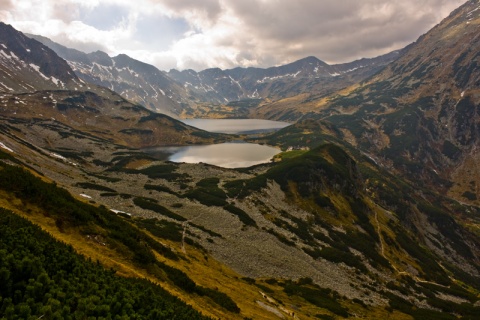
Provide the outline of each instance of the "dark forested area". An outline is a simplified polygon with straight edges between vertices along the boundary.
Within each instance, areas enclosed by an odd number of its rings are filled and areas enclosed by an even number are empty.
[[[112,271],[105,271],[99,263],[94,264],[75,254],[72,248],[60,243],[29,222],[0,207],[0,318],[4,315],[9,319],[37,318],[48,313],[50,318],[64,319],[66,315],[72,315],[72,319],[94,317],[114,319],[120,316],[126,319],[137,318],[168,319],[195,319],[203,316],[156,285],[142,280],[128,280],[117,277]],[[154,251],[170,260],[179,260],[178,256],[170,249],[138,229],[134,223],[142,225],[141,221],[128,221],[103,206],[97,207],[75,200],[69,192],[53,183],[47,183],[26,170],[19,167],[0,162],[0,189],[12,194],[25,205],[29,203],[43,210],[45,215],[54,219],[57,229],[61,231],[74,230],[84,235],[94,236],[98,235],[120,255],[130,261],[137,267],[148,271],[153,276],[163,281],[169,281],[181,289],[191,294],[208,297],[214,303],[230,312],[239,313],[240,309],[232,299],[224,293],[197,285],[185,272],[156,260]],[[164,238],[166,234],[156,234]],[[29,295],[35,291],[34,297]]]
[[[86,319],[92,317],[100,319],[207,319],[205,317],[178,299],[172,296],[160,287],[146,280],[120,277],[99,265],[75,253],[72,247],[59,242],[35,225],[7,210],[0,208],[0,317],[10,319]]]

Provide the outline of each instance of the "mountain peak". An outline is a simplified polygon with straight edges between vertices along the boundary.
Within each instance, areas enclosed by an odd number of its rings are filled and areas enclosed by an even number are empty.
[[[303,58],[293,63],[297,63],[301,62],[306,63],[311,63],[313,64],[318,63],[322,63],[326,64],[326,63],[314,56],[309,56],[304,58]]]
[[[109,66],[113,65],[113,63],[111,57],[106,53],[102,51],[98,50],[94,52],[88,54],[88,57],[94,62],[98,63],[102,65]]]
[[[66,61],[61,58],[51,49],[36,40],[30,38],[15,29],[10,25],[0,22],[0,49],[3,53],[0,59],[3,69],[0,73],[3,74],[2,86],[6,92],[29,92],[41,89],[54,89],[65,88],[68,84],[73,82],[78,83],[78,79]]]

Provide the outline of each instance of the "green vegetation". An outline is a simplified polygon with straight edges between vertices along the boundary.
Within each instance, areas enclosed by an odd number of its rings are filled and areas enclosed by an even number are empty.
[[[224,209],[237,216],[240,220],[242,222],[246,225],[249,226],[257,227],[256,221],[252,219],[246,212],[232,204],[228,204],[224,206]]]
[[[355,171],[356,163],[338,146],[331,144],[326,144],[308,152],[302,156],[283,162],[272,168],[266,174],[266,178],[274,180],[279,183],[284,191],[289,192],[289,182],[293,182],[297,184],[297,189],[301,196],[307,198],[317,193],[321,187],[313,187],[312,182],[331,185],[337,185],[347,196],[354,195],[355,189]],[[332,157],[335,163],[330,163],[326,157]]]
[[[183,195],[190,199],[196,200],[203,204],[207,206],[220,206],[222,207],[227,205],[227,196],[225,192],[218,187],[219,179],[217,178],[206,178],[201,180],[196,184],[196,188],[188,191]]]
[[[337,128],[330,123],[323,120],[305,119],[275,132],[269,135],[265,138],[265,142],[270,145],[275,145],[280,146],[283,150],[287,150],[288,147],[308,147],[312,149],[317,147],[322,144],[336,142],[338,137],[342,138],[343,134]],[[298,151],[292,151],[284,153],[287,158],[290,154],[294,155]],[[257,140],[253,138],[249,140]]]
[[[349,317],[348,309],[344,307],[340,304],[341,297],[338,293],[330,289],[322,288],[314,284],[307,279],[309,278],[304,278],[297,281],[298,282],[287,281],[284,285],[284,292],[289,296],[293,295],[301,297],[307,301],[320,308],[326,309],[335,314],[344,318]]]
[[[339,263],[344,263],[349,266],[353,267],[364,273],[368,273],[368,269],[364,266],[359,257],[356,256],[347,250],[341,250],[337,248],[331,247],[325,247],[320,250],[310,251],[304,249],[306,253],[310,255],[315,258],[320,257],[332,262]]]
[[[177,167],[172,164],[166,164],[162,165],[156,165],[148,167],[143,169],[137,170],[131,170],[125,169],[124,171],[128,173],[139,173],[147,175],[150,179],[164,179],[168,181],[175,181],[177,182],[187,180],[189,175],[176,173],[175,171]]]
[[[422,247],[414,240],[402,230],[397,226],[392,223],[389,223],[390,228],[395,231],[396,237],[396,241],[403,249],[407,251],[409,255],[415,259],[425,273],[421,275],[427,280],[434,281],[440,284],[447,285],[451,283],[450,279],[443,268],[439,265],[436,258],[428,251]]]
[[[58,188],[55,184],[47,183],[34,176],[26,170],[8,165],[0,164],[0,189],[10,192],[23,201],[42,208],[49,217],[53,218],[58,229],[63,232],[71,228],[75,228],[85,235],[99,235],[105,238],[110,246],[126,257],[131,257],[132,261],[141,266],[152,263],[155,259],[152,249],[161,254],[169,249],[142,233],[121,217],[104,207],[95,207],[74,199],[66,190]]]
[[[242,100],[236,101],[232,101],[227,104],[227,106],[229,106],[237,108],[251,108],[256,107],[264,100],[260,99],[244,99]]]
[[[197,288],[196,293],[202,296],[206,296],[213,300],[215,303],[229,311],[233,313],[240,313],[240,310],[236,303],[227,295],[224,293],[217,290],[212,289],[203,287],[197,285]]]
[[[164,179],[168,181],[178,182],[187,181],[190,177],[186,174],[180,174],[175,172],[177,166],[171,163],[158,165],[153,165],[139,170],[133,169],[127,169],[126,166],[131,162],[141,160],[154,161],[157,160],[147,155],[141,154],[125,154],[121,153],[111,160],[115,164],[109,168],[108,171],[115,171],[124,172],[130,174],[143,174],[147,176],[151,179]]]
[[[73,159],[78,160],[76,161],[84,162],[84,158],[87,157],[91,157],[93,154],[93,152],[87,151],[77,151],[69,149],[47,149],[66,158]]]
[[[145,280],[115,276],[113,272],[75,253],[73,248],[57,241],[38,227],[10,212],[0,208],[0,284],[0,314],[7,319],[82,319],[92,318],[107,319],[171,319],[175,318],[186,319],[207,319],[199,313],[158,286]]]
[[[121,178],[115,177],[110,177],[102,175],[92,173],[88,173],[89,176],[98,178],[99,179],[109,182],[111,182],[113,183],[121,181]]]
[[[462,195],[462,197],[463,197],[471,201],[473,201],[477,200],[477,197],[475,193],[469,191],[465,191]]]
[[[173,212],[167,208],[157,203],[155,199],[144,198],[140,197],[135,197],[133,200],[134,204],[144,209],[153,211],[161,215],[180,221],[185,221],[187,220],[183,217]]]
[[[93,183],[85,182],[80,182],[75,185],[77,186],[86,189],[109,192],[116,193],[116,192],[114,189]]]
[[[82,233],[88,235],[100,234],[107,241],[109,246],[115,249],[123,256],[131,259],[136,265],[147,270],[160,279],[164,279],[163,273],[176,285],[187,292],[209,297],[215,303],[232,312],[240,312],[233,300],[223,293],[198,286],[183,272],[162,262],[157,261],[152,251],[153,250],[166,257],[174,260],[178,259],[175,253],[132,225],[120,216],[115,214],[103,207],[94,207],[73,198],[66,190],[58,188],[55,184],[50,184],[45,182],[23,169],[0,163],[0,188],[12,193],[24,202],[33,204],[45,210],[46,214],[55,219],[57,228],[62,231],[71,228],[76,228]],[[160,222],[152,220],[138,220],[138,225],[159,236],[165,238],[178,236],[178,225],[167,222]],[[23,292],[18,293],[16,287],[12,286],[12,300],[4,299],[0,300],[12,315],[17,312],[14,305],[25,301],[17,299]],[[164,214],[173,214],[163,207],[157,204],[154,199],[134,198],[139,203],[154,208]],[[125,316],[137,310],[131,308],[135,301],[129,300],[123,304],[128,310],[124,311],[120,308],[119,315]],[[76,274],[74,278],[66,280],[72,283],[80,278],[89,280],[81,288],[87,287],[87,283],[95,283],[91,277],[86,277]],[[0,269],[0,277],[8,279],[13,271],[4,272]],[[52,297],[60,301],[57,297],[60,292],[60,298],[65,296],[56,288]],[[29,270],[38,265],[29,260],[25,267]],[[60,274],[68,274],[70,269],[55,268]],[[95,299],[84,302],[88,304],[93,303],[92,309],[101,300]],[[54,254],[52,260],[57,261],[63,261],[60,254]],[[17,311],[28,316],[27,308],[22,305],[22,309]],[[79,298],[74,292],[84,290],[75,287],[70,295]],[[163,319],[162,313],[155,313],[153,319]],[[50,251],[46,249],[34,249],[35,253]],[[165,319],[172,319],[171,312],[167,311]],[[141,305],[143,309],[154,310],[156,305],[154,302],[151,309]],[[92,286],[96,290],[104,285],[101,281],[98,286]],[[63,304],[52,300],[57,308]],[[60,312],[73,311],[71,306]],[[191,311],[194,319],[197,315],[196,311]],[[151,290],[138,289],[149,294]],[[114,288],[111,292],[124,292]],[[142,299],[146,303],[150,303],[151,299]],[[0,247],[0,259],[4,258]],[[86,312],[90,310],[82,307],[82,312]],[[29,281],[21,280],[24,285]],[[26,298],[28,303],[35,302]],[[2,235],[2,239],[11,237]],[[13,248],[22,246],[17,244]],[[102,294],[102,298],[109,295]],[[98,317],[104,317],[103,313]],[[81,318],[86,316],[82,313]],[[156,298],[152,293],[151,297]]]
[[[217,237],[222,238],[222,235],[208,229],[200,225],[195,224],[191,222],[189,222],[189,225],[200,230],[201,230],[206,233],[213,237]]]
[[[118,132],[130,135],[152,135],[153,133],[153,131],[149,129],[141,129],[133,128],[129,128],[127,129],[123,129]]]
[[[157,266],[161,268],[166,274],[169,279],[177,286],[188,293],[197,294],[200,296],[205,296],[210,298],[213,302],[231,312],[235,313],[239,313],[240,311],[239,307],[236,304],[228,295],[219,291],[197,285],[194,281],[189,278],[187,274],[182,271],[172,267],[160,262],[157,262]]]
[[[253,192],[258,191],[267,186],[267,179],[264,175],[260,175],[252,179],[244,180],[234,180],[226,182],[224,185],[227,191],[228,196],[232,198],[237,197],[241,199],[247,196]]]
[[[18,163],[19,161],[14,157],[8,153],[3,151],[0,148],[0,160],[7,160],[15,162],[13,163]]]
[[[177,193],[173,191],[169,188],[165,186],[156,185],[146,184],[144,186],[145,191],[146,190],[154,190],[159,192],[163,192],[175,195],[177,195]]]
[[[180,242],[182,238],[182,230],[183,230],[182,226],[175,222],[174,222],[152,218],[153,219],[137,219],[135,222],[139,227],[145,229],[151,233],[151,234],[160,238]]]
[[[308,151],[305,150],[294,150],[290,151],[286,151],[276,155],[274,158],[278,158],[283,161],[284,160],[294,158],[299,156],[302,155]]]

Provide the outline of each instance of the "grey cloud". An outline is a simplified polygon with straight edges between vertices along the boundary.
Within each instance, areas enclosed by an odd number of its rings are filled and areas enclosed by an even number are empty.
[[[222,8],[218,0],[204,0],[200,1],[196,0],[163,0],[162,3],[163,3],[172,10],[176,12],[181,14],[187,11],[192,11],[203,14],[210,20],[214,22],[220,13]]]
[[[12,0],[0,0],[0,8],[3,10],[9,10],[13,8],[13,4]]]
[[[67,23],[73,20],[77,20],[79,16],[79,6],[73,3],[69,3],[64,1],[59,1],[61,2],[52,2],[52,13],[53,17]]]
[[[259,51],[263,55],[277,56],[277,62],[284,60],[292,61],[308,55],[314,55],[323,60],[333,63],[343,62],[373,55],[379,55],[385,53],[389,50],[397,49],[414,41],[439,21],[441,13],[450,11],[462,4],[463,0],[433,0],[413,1],[361,0],[324,1],[310,0],[284,1],[265,1],[245,0],[241,1],[229,0],[228,4],[242,21],[246,27],[246,33],[256,37],[257,48],[239,48],[241,52],[250,50]],[[249,54],[255,56],[255,52]]]
[[[68,36],[64,34],[59,34],[61,35],[51,37],[51,40],[61,44],[69,48],[71,48],[87,53],[93,52],[98,50],[106,52],[108,52],[108,48],[102,44],[94,42],[86,42],[76,41],[69,38],[68,37]]]
[[[118,37],[115,30],[103,29],[90,14],[90,21],[84,17],[90,7],[81,6],[74,0],[56,1],[47,0],[49,18],[63,21],[65,25],[76,20],[97,29],[111,31],[110,38],[101,43],[100,37],[91,37],[100,43],[74,41],[76,36],[53,32],[44,35],[64,45],[87,52],[98,50],[118,53],[124,51],[135,57],[136,51],[139,59],[143,59],[163,69],[176,68],[192,68],[198,70],[210,67],[232,68],[238,66],[267,67],[291,62],[312,55],[329,63],[347,62],[364,57],[373,57],[406,46],[431,28],[466,0],[259,0],[145,0],[137,4],[121,2],[115,5],[138,15],[131,15],[139,19],[130,21],[133,33]],[[17,12],[15,3],[11,0],[0,0],[0,18],[4,15],[8,18],[3,21],[15,21],[16,15],[26,28],[44,23],[32,11],[32,23],[28,23],[27,18]],[[156,19],[156,13],[160,19],[168,14],[158,10],[166,6],[170,12],[166,23],[174,22],[180,27],[172,31],[170,38],[164,37],[163,42],[156,40],[166,29]],[[115,22],[116,14],[104,4],[105,18]],[[35,33],[34,29],[25,31]]]
[[[8,15],[10,10],[14,7],[13,4],[12,0],[0,0],[0,21],[4,22],[4,21],[8,19]]]

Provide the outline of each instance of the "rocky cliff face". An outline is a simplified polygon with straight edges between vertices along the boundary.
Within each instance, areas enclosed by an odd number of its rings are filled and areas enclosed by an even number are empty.
[[[67,48],[54,42],[47,38],[33,35],[28,35],[50,47],[61,57],[68,61],[69,65],[80,78],[87,82],[106,87],[118,93],[128,100],[142,105],[153,111],[175,116],[181,113],[181,109],[185,107],[190,103],[183,88],[164,73],[153,66],[131,58],[129,56],[122,54],[112,58],[102,51],[98,51],[87,54],[77,50]]]
[[[84,85],[76,76],[65,61],[57,56],[52,50],[38,42],[27,37],[10,26],[0,22],[0,92],[6,92],[10,93],[21,92],[31,92],[44,89],[70,89],[79,88]]]

